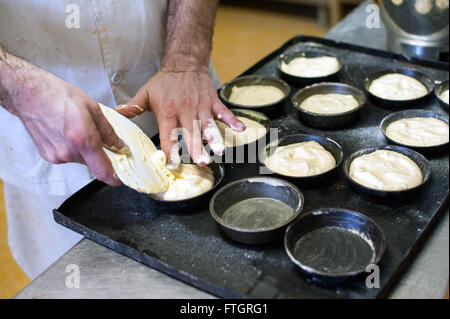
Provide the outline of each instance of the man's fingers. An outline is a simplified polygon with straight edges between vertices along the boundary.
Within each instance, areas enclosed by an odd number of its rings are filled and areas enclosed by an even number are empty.
[[[103,114],[99,106],[97,105],[89,108],[89,110],[94,121],[98,131],[101,137],[103,145],[104,146],[114,152],[126,154],[130,152],[128,146],[118,137],[113,128]]]
[[[118,186],[123,184],[118,178],[108,158],[103,150],[100,151],[84,153],[83,156],[84,160],[90,169],[92,173],[96,176],[97,179],[109,185],[114,186]]]
[[[140,89],[137,93],[135,97],[133,97],[130,101],[125,104],[119,105],[115,107],[115,110],[123,115],[128,118],[130,118],[134,117],[143,113],[144,111],[149,110],[148,99],[148,95],[146,91],[142,89]]]
[[[90,169],[97,179],[103,182],[112,186],[118,186],[123,184],[117,177],[110,161],[106,154],[102,149],[101,145],[95,143],[94,146],[86,146],[81,149],[80,152],[86,164]]]
[[[116,106],[114,109],[121,114],[128,118],[132,118],[141,114],[145,111],[145,110],[138,105],[136,104],[132,104],[129,102],[126,104],[124,104]]]
[[[199,114],[199,118],[201,122],[201,125],[204,138],[205,138],[214,154],[219,155],[223,155],[225,149],[225,145],[221,134],[218,128],[212,115],[208,111],[208,113]]]
[[[221,121],[227,125],[233,130],[237,132],[242,132],[246,129],[245,124],[238,120],[234,114],[226,107],[220,101],[216,101],[214,104],[212,109],[213,113],[217,119]]]
[[[122,185],[122,182],[117,177],[110,161],[103,149],[103,146],[107,146],[110,148],[124,151],[129,149],[116,134],[114,130],[103,114],[100,108],[96,103],[92,105],[88,106],[88,112],[91,114],[92,123],[90,119],[77,129],[84,133],[77,138],[72,138],[74,142],[78,145],[79,152],[84,162],[95,176],[99,180],[107,184],[114,186]]]
[[[167,167],[170,169],[177,169],[181,163],[181,159],[179,155],[178,144],[178,130],[177,126],[178,122],[175,118],[171,119],[165,118],[159,121],[159,133],[160,137],[161,149],[166,155],[167,161]]]
[[[199,120],[195,120],[195,118],[186,116],[181,119],[181,123],[183,135],[183,138],[187,146],[192,159],[197,165],[201,166],[205,166],[211,164],[211,159],[210,157],[204,148],[202,140]]]

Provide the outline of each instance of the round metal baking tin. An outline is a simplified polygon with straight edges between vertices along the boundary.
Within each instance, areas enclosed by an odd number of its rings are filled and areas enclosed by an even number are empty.
[[[278,70],[282,78],[291,84],[297,87],[302,87],[316,83],[321,82],[332,81],[337,79],[338,75],[342,68],[342,64],[339,60],[337,56],[329,53],[323,50],[310,48],[305,50],[297,51],[289,53],[285,53],[279,56],[277,64]],[[340,67],[337,71],[325,76],[315,77],[305,77],[297,76],[284,72],[281,67],[283,62],[287,64],[296,58],[302,57],[307,58],[312,58],[323,57],[325,56],[333,57],[338,60]]]
[[[225,175],[225,169],[223,165],[218,163],[213,162],[208,166],[212,171],[214,179],[214,183],[213,187],[209,190],[205,192],[194,197],[189,198],[181,200],[164,200],[157,198],[153,197],[149,195],[150,199],[154,201],[160,208],[164,210],[177,211],[187,211],[204,206],[205,206],[215,190],[219,187]]]
[[[317,142],[329,152],[332,154],[335,159],[336,163],[335,167],[325,172],[310,176],[300,176],[300,177],[281,174],[271,170],[266,165],[266,169],[279,177],[290,181],[295,184],[303,186],[315,186],[324,182],[328,181],[333,174],[342,162],[344,157],[342,147],[335,141],[329,138],[314,135],[302,134],[295,134],[293,135],[285,136],[267,145],[266,148],[261,151],[259,158],[262,165],[264,165],[267,158],[272,155],[278,147],[285,146],[297,143],[313,141]]]
[[[440,96],[444,91],[449,89],[449,80],[442,82],[441,83],[436,85],[434,92],[435,92],[435,95],[439,102],[442,108],[448,112],[449,112],[449,104],[442,100]]]
[[[367,265],[379,263],[386,249],[385,235],[381,229],[372,219],[360,213],[346,209],[338,208],[324,208],[304,214],[288,227],[285,234],[284,243],[285,249],[290,259],[305,273],[312,276],[338,278],[345,278],[365,273]]]
[[[219,96],[226,106],[234,108],[249,109],[263,113],[269,116],[275,116],[283,112],[284,102],[289,96],[291,90],[289,85],[282,80],[275,77],[254,75],[246,76],[239,77],[224,84],[219,91]],[[265,85],[277,87],[284,93],[284,97],[276,102],[258,106],[253,106],[234,103],[229,100],[233,87],[251,86],[249,85]]]
[[[270,177],[251,177],[229,183],[218,190],[213,196],[210,201],[209,208],[211,215],[225,235],[235,241],[246,244],[266,244],[277,240],[281,238],[286,228],[300,213],[303,208],[304,202],[304,198],[302,193],[297,187],[286,181],[281,179]],[[222,218],[225,211],[233,205],[244,200],[252,198],[269,198],[278,200],[286,204],[292,208],[294,213],[291,217],[280,224],[268,227],[260,228],[243,228],[227,224]]]
[[[341,83],[328,82],[326,83],[313,84],[302,89],[295,93],[292,97],[292,103],[297,110],[299,119],[309,126],[321,129],[333,129],[343,127],[351,124],[359,118],[361,110],[366,102],[365,93],[355,87]],[[312,96],[318,94],[333,94],[331,93],[351,95],[355,98],[358,103],[357,107],[346,112],[331,114],[324,114],[311,112],[301,108],[301,105],[303,101]]]
[[[364,82],[364,87],[367,94],[371,101],[375,104],[382,107],[390,109],[394,108],[395,109],[407,108],[419,105],[427,100],[433,92],[435,86],[434,81],[424,74],[418,71],[410,69],[395,69],[391,70],[385,70],[373,73],[366,78]],[[372,94],[370,91],[370,87],[373,81],[385,75],[397,73],[409,76],[416,79],[423,84],[426,88],[428,92],[427,94],[421,97],[415,99],[401,100],[395,100],[385,99],[376,95]]]
[[[419,153],[413,150],[400,146],[388,145],[386,146],[373,147],[360,150],[354,153],[348,157],[343,166],[345,176],[351,187],[357,191],[370,196],[381,197],[396,197],[410,194],[418,190],[427,183],[431,175],[430,165],[427,159]],[[387,190],[377,190],[358,183],[350,177],[350,166],[354,159],[363,155],[372,153],[379,150],[387,150],[397,152],[408,157],[416,163],[422,172],[422,183],[416,187],[408,189],[391,191]]]
[[[424,118],[435,118],[440,120],[444,122],[449,126],[449,117],[441,115],[431,111],[425,110],[405,110],[389,114],[385,117],[380,124],[380,129],[382,133],[386,139],[389,143],[394,144],[413,149],[420,152],[436,152],[448,149],[449,142],[437,145],[429,146],[417,146],[404,144],[396,141],[392,139],[387,136],[386,131],[387,127],[392,123],[402,119],[419,117]]]

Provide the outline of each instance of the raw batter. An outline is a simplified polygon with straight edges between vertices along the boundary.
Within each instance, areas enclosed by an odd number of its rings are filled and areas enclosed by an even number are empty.
[[[303,57],[299,57],[292,60],[287,64],[283,61],[281,65],[281,70],[286,73],[295,76],[307,78],[322,77],[330,75],[337,72],[340,68],[340,64],[338,60],[334,57],[328,56],[324,56],[320,57],[309,58]]]
[[[413,77],[398,73],[390,73],[382,76],[374,80],[369,87],[369,91],[373,94],[381,98],[391,100],[407,100],[416,99],[425,96],[428,92],[427,88],[419,81]]]
[[[282,90],[274,86],[266,85],[248,85],[250,86],[233,87],[229,100],[231,102],[237,104],[249,106],[260,106],[274,103],[286,97]]]
[[[111,151],[104,147],[104,150],[111,162],[117,176],[125,185],[138,191],[144,193],[158,193],[166,191],[168,187],[168,179],[160,166],[153,160],[152,156],[157,150],[155,146],[145,133],[136,125],[131,121],[116,111],[101,104],[99,104],[104,115],[114,129],[116,133],[128,146],[130,150],[130,154],[121,154]]]
[[[373,189],[391,191],[405,190],[416,187],[422,183],[422,172],[416,163],[406,156],[397,152],[386,150],[379,150],[372,153],[363,155],[353,160],[350,166],[350,177],[356,182]]]
[[[300,105],[300,108],[310,112],[321,114],[334,114],[346,112],[354,109],[359,106],[358,102],[352,95],[346,94],[319,94],[313,95],[304,100]]]
[[[248,144],[255,141],[264,136],[268,132],[265,126],[258,122],[245,117],[237,116],[238,119],[245,124],[246,130],[242,132],[237,132],[231,129],[226,125],[220,121],[216,121],[217,126],[223,138],[226,147],[230,147],[243,145]]]
[[[269,169],[277,173],[282,174],[287,176],[300,177],[317,175],[325,172],[335,167],[336,163],[334,156],[318,143],[314,141],[309,141],[278,147],[272,155],[266,159],[265,164]]]
[[[165,153],[159,150],[152,155],[154,160],[162,167],[167,177],[169,185],[167,191],[157,194],[151,196],[164,200],[171,201],[187,199],[197,196],[206,192],[214,186],[214,179],[212,171],[209,167],[203,167],[193,164],[187,164],[181,163],[176,171],[165,168],[166,158]]]
[[[401,144],[415,146],[432,146],[444,144],[449,142],[449,125],[441,120],[434,118],[416,117],[414,118],[407,118],[396,121],[390,124],[386,129],[386,135],[391,139]]]
[[[106,148],[104,150],[110,160],[119,179],[127,186],[143,193],[150,194],[154,194],[155,197],[166,200],[179,200],[193,197],[205,192],[213,187],[214,179],[211,170],[207,167],[202,167],[192,164],[180,164],[178,169],[174,170],[169,170],[166,166],[166,157],[163,151],[157,149],[149,138],[144,134],[140,128],[131,121],[112,109],[100,104],[103,113],[114,129],[116,133],[128,146],[130,150],[130,154],[121,154],[113,152]]]
[[[448,89],[446,90],[440,95],[440,99],[446,103],[449,104],[449,91]]]

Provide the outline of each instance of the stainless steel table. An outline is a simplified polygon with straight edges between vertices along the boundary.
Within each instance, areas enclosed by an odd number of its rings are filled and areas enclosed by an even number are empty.
[[[20,292],[15,298],[213,298],[215,297],[190,286],[84,238],[74,247],[41,275]],[[441,298],[445,296],[449,275],[449,214],[447,206],[441,218],[437,221],[428,238],[412,263],[397,283],[390,296],[392,298]],[[340,23],[327,34],[327,38],[383,49],[385,48],[386,38],[384,27],[371,29],[367,28],[365,22],[367,17],[366,8],[371,2],[367,1],[358,7]],[[66,281],[71,274],[71,265],[78,266],[80,277],[79,288],[67,288]]]

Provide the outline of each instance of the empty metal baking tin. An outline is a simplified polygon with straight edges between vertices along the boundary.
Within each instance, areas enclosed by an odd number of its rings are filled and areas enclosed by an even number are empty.
[[[257,122],[263,125],[266,129],[266,134],[257,140],[244,145],[235,146],[231,147],[226,147],[225,151],[221,159],[223,161],[226,163],[256,163],[258,154],[258,147],[265,147],[268,134],[269,134],[271,126],[271,120],[264,114],[260,112],[255,111],[246,109],[230,109],[236,117],[244,117]]]
[[[283,113],[283,108],[285,100],[287,99],[290,93],[290,86],[282,80],[275,77],[265,76],[252,75],[250,76],[242,76],[230,81],[223,85],[219,91],[219,96],[226,106],[236,108],[245,109],[249,109],[264,113],[269,117],[278,115]],[[232,91],[233,87],[251,86],[249,85],[264,85],[273,86],[278,88],[284,93],[284,97],[276,102],[263,105],[259,106],[252,106],[234,103],[229,101]]]
[[[289,83],[297,87],[302,87],[316,83],[337,80],[339,72],[342,68],[342,65],[338,58],[338,57],[323,50],[310,48],[305,50],[288,53],[283,54],[279,56],[277,66],[281,77]],[[341,67],[337,71],[328,75],[319,77],[305,77],[297,76],[284,72],[281,67],[283,62],[287,64],[296,58],[300,57],[309,58],[313,58],[322,57],[325,56],[335,57],[338,61]]]
[[[304,142],[315,141],[332,154],[335,159],[336,163],[335,167],[325,172],[316,175],[299,177],[284,175],[273,171],[266,167],[267,171],[271,172],[277,176],[288,180],[297,185],[307,187],[316,186],[328,181],[332,178],[333,174],[342,162],[343,160],[343,151],[341,146],[335,141],[326,137],[304,134],[294,134],[282,138],[269,144],[261,153],[259,158],[262,165],[264,165],[267,158],[272,155],[278,147]]]
[[[437,84],[434,91],[437,98],[442,108],[448,112],[449,112],[449,104],[443,101],[440,97],[441,95],[444,91],[449,89],[449,80],[442,82],[439,84]]]
[[[435,152],[439,152],[448,149],[449,142],[438,145],[430,146],[416,146],[403,144],[392,139],[387,136],[386,131],[387,127],[392,123],[399,120],[407,118],[414,118],[418,117],[429,118],[435,118],[449,124],[449,120],[448,116],[444,116],[431,111],[425,110],[404,110],[387,115],[382,121],[380,125],[380,129],[388,142],[392,144],[396,144],[405,147],[413,149],[423,153]]]
[[[300,213],[304,204],[304,199],[303,195],[297,187],[286,181],[277,178],[267,177],[252,177],[246,179],[238,180],[224,186],[217,191],[210,200],[209,209],[212,217],[218,224],[222,232],[228,237],[238,242],[246,244],[264,244],[269,243],[281,238],[287,225],[291,223]],[[275,206],[270,208],[262,201],[258,204],[257,199],[264,199],[275,200],[284,203],[293,211],[288,215],[285,210],[279,211]],[[250,200],[255,200],[246,207],[243,205],[241,209],[229,210],[232,206]],[[259,225],[265,225],[260,228]]]
[[[424,74],[418,71],[410,69],[394,69],[392,70],[385,70],[374,73],[370,75],[365,79],[364,83],[364,87],[371,101],[378,106],[386,108],[392,108],[397,109],[413,107],[419,105],[428,99],[433,92],[435,86],[434,81]],[[414,78],[422,83],[427,89],[428,93],[421,97],[415,99],[403,100],[395,100],[385,99],[375,95],[371,93],[369,89],[373,81],[385,75],[394,73],[398,73],[406,75]]]
[[[351,187],[360,193],[371,196],[391,198],[392,197],[407,196],[421,188],[429,179],[431,175],[431,169],[428,161],[424,156],[417,152],[408,148],[399,146],[389,145],[385,146],[373,147],[360,150],[354,153],[348,157],[343,166],[345,176]],[[378,150],[388,150],[400,153],[408,157],[416,163],[422,172],[422,183],[416,187],[404,190],[390,191],[373,189],[358,183],[350,177],[350,167],[353,160],[363,155],[372,153]]]
[[[365,272],[368,265],[377,264],[380,260],[386,248],[385,236],[379,226],[370,218],[362,214],[350,210],[338,208],[326,208],[304,214],[287,228],[284,241],[285,249],[290,259],[304,272],[309,275],[321,277],[344,278],[358,275]]]
[[[341,83],[321,83],[308,86],[300,90],[293,95],[292,100],[293,105],[297,109],[300,120],[309,126],[321,129],[331,129],[343,127],[351,124],[359,118],[361,110],[366,102],[365,94],[360,90],[352,86]],[[332,94],[330,93],[352,95],[358,103],[358,105],[355,109],[345,112],[333,114],[323,114],[311,112],[301,108],[301,105],[303,101],[312,96],[318,94]]]
[[[190,210],[206,206],[208,201],[211,197],[214,191],[218,188],[222,181],[225,175],[224,165],[212,162],[209,166],[213,173],[214,179],[214,186],[209,190],[199,195],[187,199],[179,200],[171,200],[173,201],[164,200],[149,196],[157,205],[159,207],[164,210],[177,211],[190,211]]]

